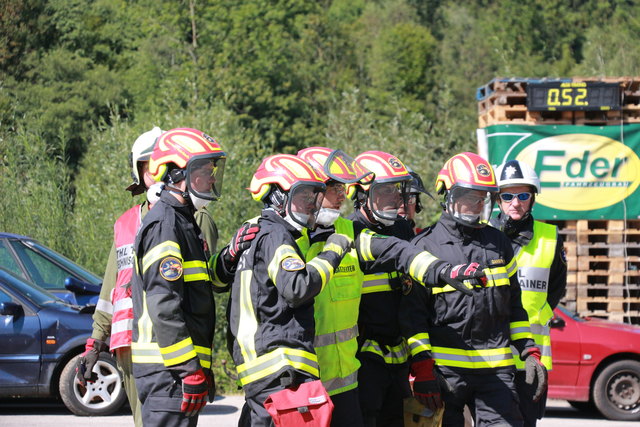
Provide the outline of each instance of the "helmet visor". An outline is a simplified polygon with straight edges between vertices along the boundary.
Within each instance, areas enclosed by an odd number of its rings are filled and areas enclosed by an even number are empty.
[[[495,200],[495,193],[487,191],[460,187],[455,187],[448,193],[447,207],[450,214],[459,222],[464,225],[476,228],[487,226]]]
[[[371,186],[369,192],[369,207],[374,215],[382,219],[395,221],[398,217],[399,210],[404,207],[405,201],[407,197],[407,181],[393,182],[378,183],[374,182]]]
[[[330,178],[344,184],[361,183],[364,185],[368,184],[374,179],[374,173],[366,169],[361,164],[341,150],[334,150],[329,156],[324,166],[324,173]]]
[[[320,210],[324,197],[325,186],[321,183],[310,184],[308,183],[301,183],[293,186],[289,192],[288,209],[288,213],[295,222],[307,228],[311,229],[315,227],[318,213]]]
[[[216,200],[220,197],[225,163],[226,158],[217,156],[213,157],[209,155],[205,157],[195,157],[190,160],[187,165],[187,184],[189,193],[198,198],[206,200]]]

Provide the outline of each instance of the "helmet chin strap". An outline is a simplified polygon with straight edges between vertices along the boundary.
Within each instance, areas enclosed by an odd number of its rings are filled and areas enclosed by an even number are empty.
[[[176,194],[180,196],[187,202],[191,204],[192,204],[190,198],[188,191],[184,191],[177,187],[173,184],[169,183],[167,183],[165,187],[165,190],[171,193]]]

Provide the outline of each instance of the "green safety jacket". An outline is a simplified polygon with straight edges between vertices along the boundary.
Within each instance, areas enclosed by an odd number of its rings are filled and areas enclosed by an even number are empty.
[[[533,238],[524,246],[518,249],[515,257],[518,265],[518,279],[522,293],[522,304],[528,314],[532,332],[535,342],[541,351],[541,361],[548,370],[552,369],[551,344],[549,322],[553,316],[553,310],[548,301],[548,295],[551,269],[556,252],[557,240],[557,229],[554,225],[533,221]],[[516,367],[524,370],[524,362],[515,354]]]
[[[316,297],[314,303],[315,334],[314,345],[320,368],[320,377],[329,395],[333,395],[351,390],[357,387],[357,372],[361,364],[355,356],[358,349],[357,337],[358,333],[357,321],[364,274],[360,268],[357,250],[353,249],[344,256],[332,279]],[[354,227],[352,222],[344,218],[338,218],[334,224],[336,233],[347,235],[355,241]],[[306,260],[309,261],[315,257],[323,250],[325,242],[319,241],[312,244],[306,252]]]

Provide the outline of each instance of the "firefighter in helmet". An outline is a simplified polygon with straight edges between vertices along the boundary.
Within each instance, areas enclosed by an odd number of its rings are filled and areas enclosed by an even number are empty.
[[[334,275],[336,269],[353,244],[353,240],[344,234],[334,233],[329,236],[323,249],[307,262],[301,247],[309,247],[307,231],[315,227],[326,188],[325,184],[305,161],[293,155],[277,154],[265,158],[254,174],[249,189],[253,198],[264,205],[261,215],[249,222],[258,222],[260,229],[248,249],[237,258],[229,306],[229,326],[232,337],[232,354],[238,373],[238,380],[245,393],[245,402],[239,422],[240,426],[270,426],[272,421],[267,402],[277,402],[282,393],[305,393],[308,389],[301,385],[316,381],[315,386],[320,388],[318,360],[313,347],[314,333],[313,301]],[[313,417],[326,415],[333,408],[327,395],[320,405],[309,407]]]
[[[552,369],[551,345],[549,322],[553,316],[553,309],[557,306],[564,294],[566,288],[567,268],[562,238],[558,233],[557,226],[534,220],[531,212],[537,195],[541,190],[540,181],[535,171],[526,163],[516,160],[510,160],[497,167],[496,174],[499,190],[498,204],[500,209],[499,217],[491,219],[491,224],[504,232],[511,241],[518,267],[518,279],[522,293],[522,303],[528,314],[533,336],[537,346],[541,351],[541,361],[548,371]],[[533,398],[538,384],[527,384],[524,364],[515,353],[514,358],[517,367],[516,378],[516,385],[520,398],[520,407],[524,420],[525,426],[535,426],[538,419],[542,418],[546,404],[546,392],[535,402]]]
[[[493,170],[485,160],[476,154],[466,152],[455,155],[446,162],[436,180],[436,192],[444,197],[444,210],[436,223],[414,238],[413,243],[453,264],[472,261],[460,273],[483,269],[487,277],[465,281],[470,295],[449,287],[427,289],[415,286],[402,302],[401,321],[403,332],[408,340],[420,341],[428,330],[429,344],[411,349],[411,374],[415,377],[413,389],[414,395],[420,402],[432,409],[440,409],[444,401],[443,426],[459,426],[464,424],[463,409],[465,405],[475,409],[475,422],[479,425],[492,424],[523,425],[513,378],[515,370],[511,347],[515,347],[520,358],[526,362],[528,376],[537,378],[541,382],[546,381],[546,371],[540,361],[540,351],[533,342],[527,314],[522,306],[516,274],[517,267],[510,242],[503,233],[487,225],[498,189]]]
[[[215,389],[211,368],[213,339],[215,322],[215,308],[205,246],[198,226],[194,218],[194,212],[220,196],[226,155],[217,142],[204,132],[190,128],[176,128],[163,133],[158,139],[149,160],[149,171],[156,181],[164,183],[154,208],[144,217],[134,244],[135,266],[132,284],[133,316],[132,358],[134,375],[142,408],[142,417],[144,425],[196,426],[200,410],[214,397]]]
[[[399,273],[399,268],[365,263],[362,294],[359,310],[359,349],[358,356],[361,366],[358,374],[360,403],[365,425],[403,425],[403,399],[411,395],[408,379],[408,364],[409,347],[415,345],[403,339],[398,321],[399,306],[402,295],[414,287],[412,278]],[[354,226],[366,228],[380,235],[391,236],[408,242],[414,235],[410,222],[399,216],[401,209],[405,209],[412,177],[406,167],[396,156],[380,151],[368,151],[357,156],[355,160],[364,167],[374,173],[376,179],[363,183],[350,184],[350,194],[354,202],[355,211],[349,218],[354,222]],[[483,274],[475,270],[468,276],[451,276],[455,268],[450,263],[433,263],[433,275],[428,283],[432,286],[444,281],[462,292],[468,291],[462,284],[463,279]],[[431,257],[431,252],[422,252]]]

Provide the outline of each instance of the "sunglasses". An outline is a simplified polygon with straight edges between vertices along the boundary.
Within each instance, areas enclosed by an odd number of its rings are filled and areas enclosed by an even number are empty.
[[[518,200],[523,202],[529,200],[532,194],[529,192],[523,192],[521,193],[501,193],[500,196],[501,200],[506,202],[510,202],[517,196]]]

